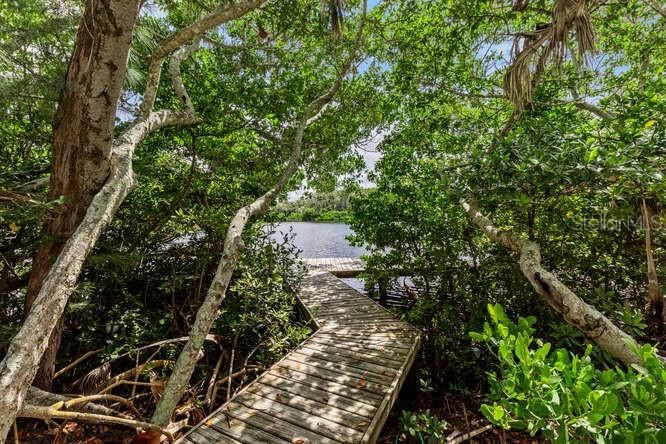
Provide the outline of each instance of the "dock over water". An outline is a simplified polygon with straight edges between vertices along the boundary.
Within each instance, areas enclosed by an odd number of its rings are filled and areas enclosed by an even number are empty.
[[[420,332],[408,323],[396,319],[392,313],[346,284],[328,271],[350,272],[363,265],[360,260],[338,261],[327,259],[318,259],[308,264],[309,271],[298,297],[317,329],[311,336],[194,428],[182,440],[188,443],[292,443],[296,444],[335,443],[371,443],[375,442],[413,362],[420,343]]]
[[[302,261],[310,271],[327,271],[338,277],[354,277],[364,271],[365,266],[363,262],[360,258],[339,257],[333,258],[303,258]]]

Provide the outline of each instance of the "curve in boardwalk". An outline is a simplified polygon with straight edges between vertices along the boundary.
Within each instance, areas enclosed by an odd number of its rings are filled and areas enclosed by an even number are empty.
[[[397,319],[388,311],[326,271],[313,270],[308,275],[298,296],[302,304],[313,318],[318,328],[314,334],[188,433],[182,440],[189,443],[369,443],[375,442],[411,366],[420,343],[420,334],[414,327]]]

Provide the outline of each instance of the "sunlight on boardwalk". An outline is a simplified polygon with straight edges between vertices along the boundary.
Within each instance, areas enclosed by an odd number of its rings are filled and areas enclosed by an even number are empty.
[[[420,342],[419,332],[407,323],[398,320],[388,311],[326,271],[318,271],[319,266],[313,266],[298,297],[320,327],[313,335],[195,428],[184,438],[185,442],[202,443],[222,442],[229,443],[370,443],[376,440],[413,361]]]
[[[364,270],[364,262],[359,258],[305,258],[301,261],[307,266],[310,271],[327,271],[339,277],[352,277],[357,275]]]

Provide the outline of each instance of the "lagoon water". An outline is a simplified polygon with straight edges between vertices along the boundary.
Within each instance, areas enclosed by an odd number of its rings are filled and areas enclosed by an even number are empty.
[[[347,224],[341,223],[309,222],[281,222],[274,224],[275,230],[273,237],[280,241],[285,233],[293,232],[295,235],[293,242],[301,251],[300,257],[306,258],[345,257],[359,257],[365,252],[364,248],[351,246],[346,237],[353,233]]]

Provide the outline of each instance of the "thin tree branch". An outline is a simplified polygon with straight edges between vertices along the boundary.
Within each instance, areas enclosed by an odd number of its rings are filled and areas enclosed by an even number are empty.
[[[168,424],[171,419],[171,415],[185,391],[196,365],[203,343],[203,338],[209,331],[217,316],[219,307],[224,299],[230,281],[244,247],[242,236],[245,226],[251,218],[263,215],[300,166],[304,131],[314,121],[318,118],[340,88],[344,78],[350,70],[361,44],[367,15],[367,0],[364,0],[362,17],[353,48],[332,85],[326,92],[309,103],[299,118],[293,139],[291,156],[285,168],[274,186],[250,204],[239,209],[232,219],[228,227],[222,255],[207,294],[197,313],[194,323],[190,331],[190,337],[180,354],[169,379],[164,393],[157,406],[152,419],[154,423],[162,425]]]
[[[662,5],[659,1],[655,0],[646,0],[650,7],[662,16],[666,18],[666,7]]]
[[[124,418],[81,412],[60,411],[52,407],[48,407],[29,405],[24,405],[20,413],[20,417],[26,417],[45,420],[54,419],[62,419],[70,421],[82,421],[100,424],[115,424],[135,428],[147,429],[152,430],[156,430],[167,436],[172,440],[173,438],[170,432],[162,428],[147,422],[139,421]]]
[[[212,12],[193,24],[179,31],[160,42],[150,57],[147,77],[147,81],[142,104],[140,110],[141,115],[148,115],[153,107],[157,94],[163,61],[176,50],[199,37],[208,30],[227,22],[238,18],[255,9],[262,7],[268,0],[246,0],[240,3],[230,2],[224,2]]]

